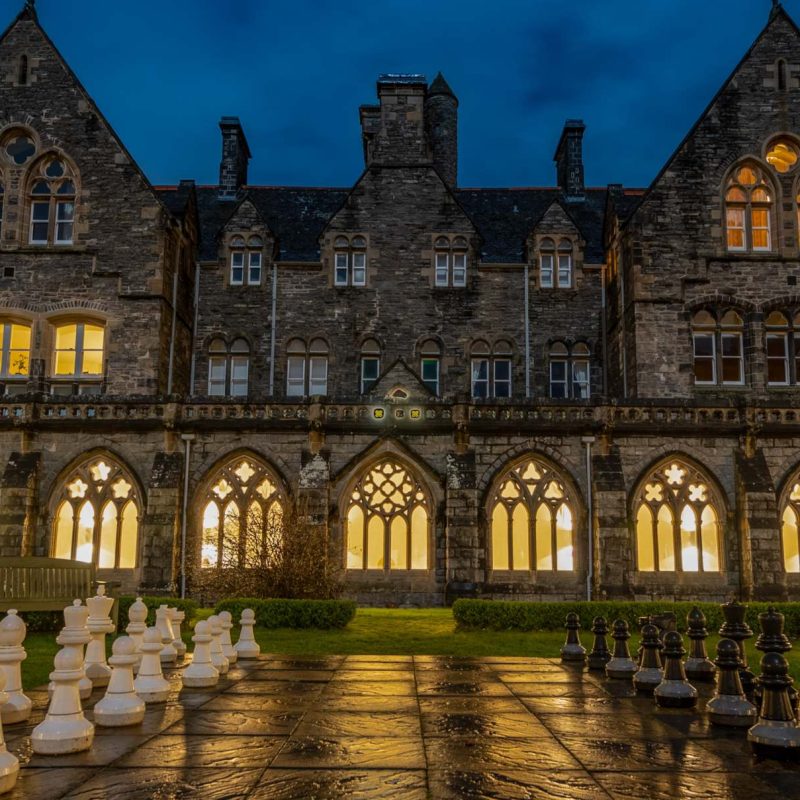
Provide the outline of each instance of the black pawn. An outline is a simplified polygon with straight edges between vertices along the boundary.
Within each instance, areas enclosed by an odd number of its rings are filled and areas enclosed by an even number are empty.
[[[574,613],[569,613],[566,617],[565,627],[567,631],[567,635],[565,643],[561,649],[561,660],[569,662],[583,662],[586,657],[586,650],[580,643],[578,632],[580,628],[580,620],[578,615]]]
[[[789,639],[784,635],[784,616],[773,607],[769,607],[767,612],[759,614],[759,622],[761,630],[754,647],[763,653],[774,652],[782,654],[792,649],[792,645]],[[790,687],[789,694],[792,707],[797,717],[798,708],[798,694],[794,687]],[[753,692],[754,701],[760,706],[762,690],[758,679]]]
[[[748,739],[757,754],[780,758],[800,755],[800,733],[789,698],[789,691],[793,682],[788,673],[788,663],[780,653],[767,652],[760,661],[761,673],[760,682],[763,694],[758,721],[748,732]]]
[[[614,622],[612,636],[615,641],[613,656],[606,664],[605,669],[607,677],[618,679],[630,679],[638,668],[637,663],[631,658],[627,642],[631,635],[626,621],[619,619]]]
[[[719,631],[721,637],[734,640],[739,647],[741,663],[739,670],[739,674],[743,689],[747,695],[752,695],[755,677],[748,667],[744,641],[753,636],[753,632],[745,621],[747,606],[739,603],[734,599],[721,606],[725,620]]]
[[[723,639],[718,642],[715,664],[719,669],[715,695],[706,705],[710,720],[714,724],[735,727],[750,727],[758,716],[756,707],[746,699],[739,677],[740,658],[738,645],[731,639]]]
[[[633,677],[633,682],[637,691],[647,694],[652,694],[655,688],[660,684],[663,679],[662,665],[660,655],[663,645],[660,639],[658,628],[651,624],[645,624],[641,630],[641,647],[642,655],[639,669]]]
[[[588,655],[588,668],[591,670],[604,670],[606,663],[611,659],[611,653],[608,648],[606,637],[608,633],[608,626],[604,617],[598,616],[593,619],[591,631],[594,635],[593,645],[592,649]]]
[[[705,645],[705,640],[708,635],[705,616],[696,605],[687,616],[688,636],[691,641],[689,657],[686,662],[685,667],[686,674],[689,679],[695,681],[713,681],[716,671],[715,665],[708,657]]]
[[[664,708],[692,708],[697,704],[698,691],[687,681],[682,659],[686,652],[684,648],[681,635],[676,632],[668,632],[664,638],[664,676],[662,681],[654,690],[655,701],[658,706]]]

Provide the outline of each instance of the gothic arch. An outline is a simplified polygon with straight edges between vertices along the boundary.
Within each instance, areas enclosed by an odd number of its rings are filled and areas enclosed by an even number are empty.
[[[784,480],[778,493],[778,520],[780,533],[781,555],[784,571],[789,574],[795,574],[800,573],[800,466],[795,466],[788,474]]]

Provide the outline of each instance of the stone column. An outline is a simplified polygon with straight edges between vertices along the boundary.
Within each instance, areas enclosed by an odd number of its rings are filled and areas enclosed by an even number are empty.
[[[627,496],[620,454],[618,446],[612,446],[607,453],[592,456],[593,490],[595,521],[595,576],[594,585],[595,599],[614,598],[631,597],[630,574],[633,569],[633,556],[631,546],[631,529],[628,517]]]
[[[486,569],[486,547],[480,536],[481,526],[481,511],[475,477],[475,451],[460,453],[450,453],[447,457],[447,491],[445,505],[445,538],[443,552],[443,563],[436,565],[444,568],[445,601],[449,603],[461,596],[477,596],[480,592]],[[437,583],[441,579],[437,568]]]
[[[0,556],[48,555],[34,552],[34,535],[38,502],[38,467],[42,455],[38,452],[22,453],[14,452],[10,455],[0,482]]]

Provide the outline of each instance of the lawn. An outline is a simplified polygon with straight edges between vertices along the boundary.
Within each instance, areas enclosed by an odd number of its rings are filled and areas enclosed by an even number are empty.
[[[365,655],[398,654],[477,656],[506,656],[557,657],[565,635],[559,632],[468,631],[456,630],[450,609],[387,609],[365,608],[359,609],[353,622],[344,630],[256,629],[255,634],[263,653],[298,654],[361,654]],[[25,644],[29,657],[23,665],[23,684],[28,688],[45,683],[52,666],[52,660],[58,647],[55,643],[55,634],[36,633],[28,635]],[[792,675],[800,683],[800,650],[788,653]],[[756,672],[760,656],[752,638],[748,643],[748,656],[751,666]],[[708,652],[713,654],[718,637],[712,635],[707,641]],[[591,634],[584,632],[583,645],[591,646]],[[191,631],[184,631],[184,638],[191,649]],[[639,638],[634,636],[630,641],[632,649]]]

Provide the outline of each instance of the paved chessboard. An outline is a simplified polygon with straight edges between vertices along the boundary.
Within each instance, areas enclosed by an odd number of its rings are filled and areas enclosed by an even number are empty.
[[[32,756],[28,734],[44,715],[46,691],[30,692],[36,708],[27,724],[6,727],[7,747],[20,758],[21,770],[15,791],[3,798],[106,800],[158,799],[341,800],[371,798],[394,800],[488,798],[594,800],[625,797],[634,800],[727,800],[787,800],[800,797],[800,764],[754,759],[743,732],[713,729],[702,712],[656,711],[652,699],[635,696],[629,682],[615,681],[546,659],[358,656],[305,657],[262,656],[258,662],[237,663],[213,690],[179,689],[179,669],[166,672],[176,688],[166,705],[148,707],[143,725],[119,729],[97,728],[92,750],[74,756]],[[701,686],[701,709],[713,689]],[[103,695],[95,691],[86,709]]]

